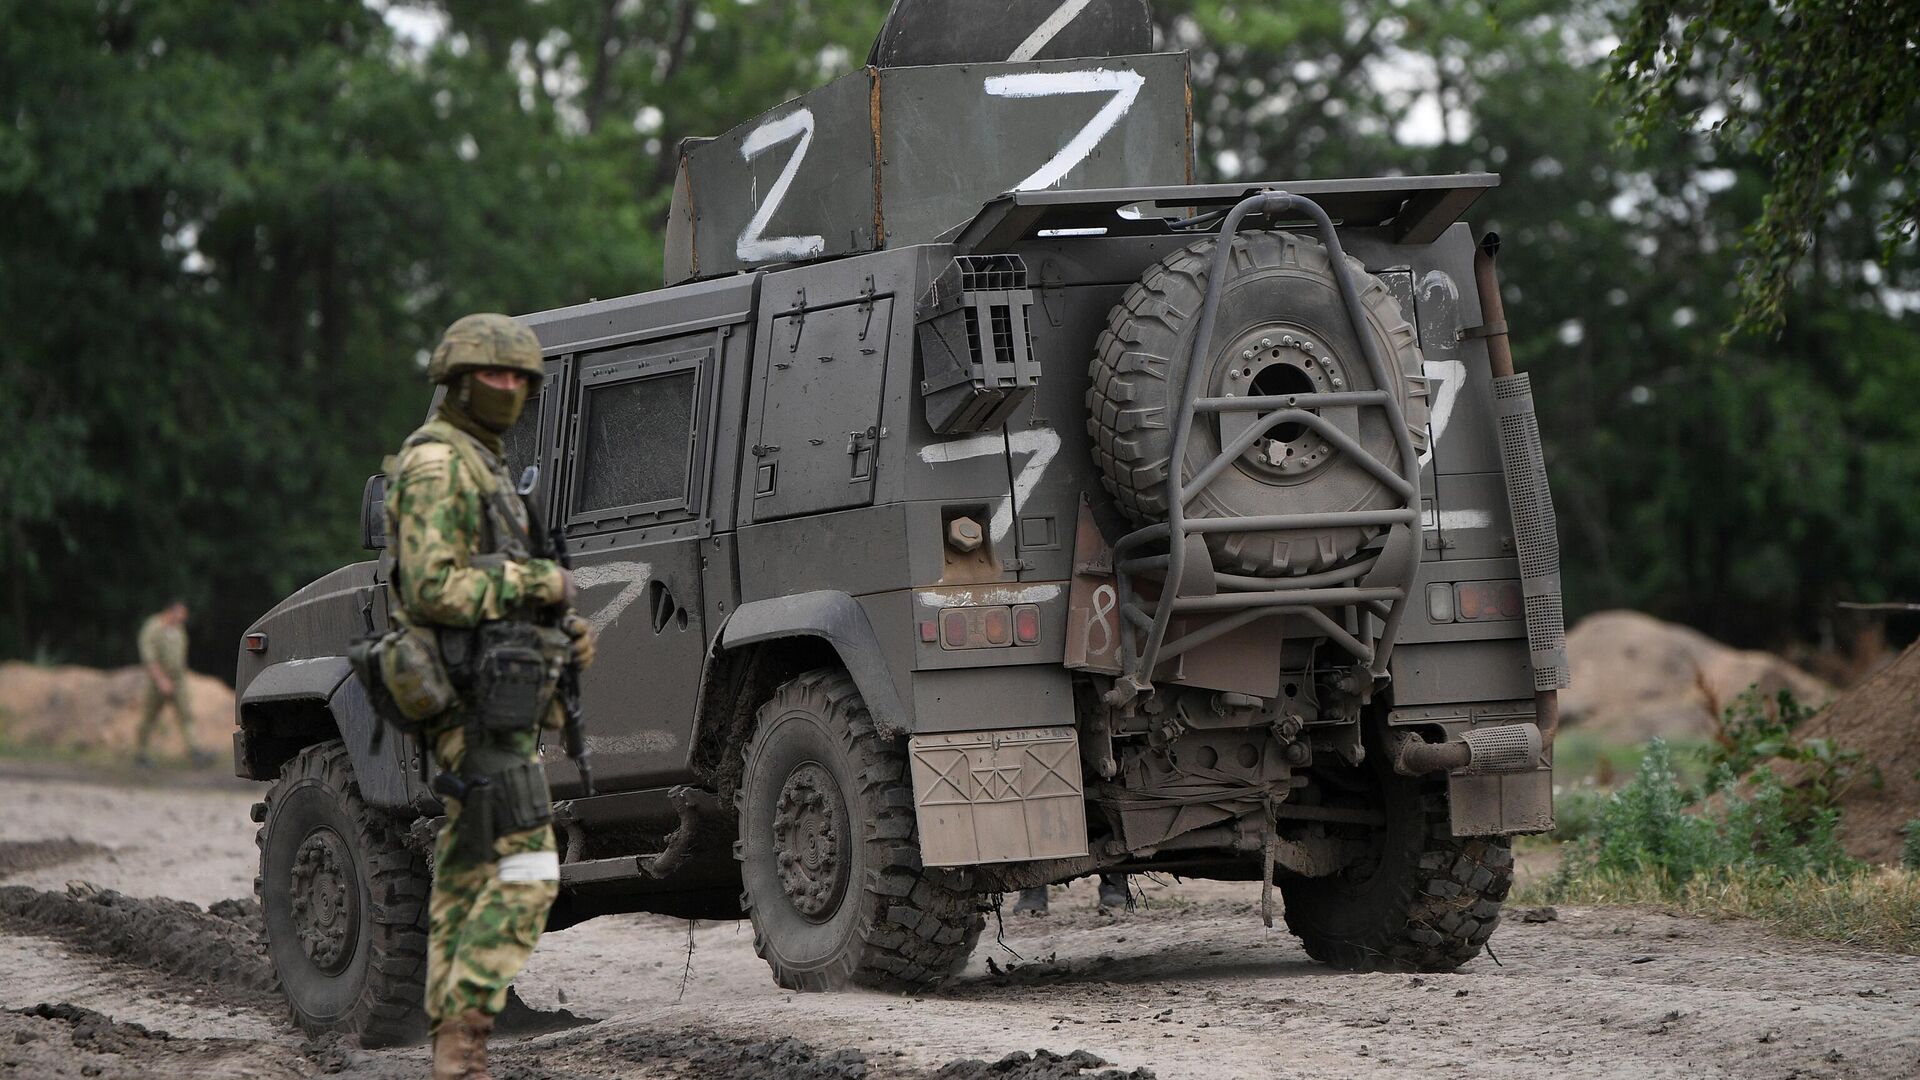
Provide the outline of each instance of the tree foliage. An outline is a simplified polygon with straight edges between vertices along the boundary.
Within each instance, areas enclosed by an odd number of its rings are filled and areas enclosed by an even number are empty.
[[[395,8],[349,0],[243,5],[209,0],[0,0],[0,315],[9,331],[0,341],[0,656],[44,652],[96,663],[128,662],[136,618],[176,592],[200,610],[193,663],[225,674],[241,627],[291,590],[359,554],[355,526],[360,486],[425,409],[420,360],[444,324],[468,310],[527,311],[654,288],[678,141],[718,132],[858,64],[884,12],[885,0],[443,0]],[[1900,305],[1916,284],[1911,244],[1881,260],[1877,227],[1906,191],[1884,151],[1906,135],[1883,126],[1870,161],[1845,161],[1847,178],[1813,228],[1812,272],[1784,297],[1777,336],[1716,341],[1743,308],[1741,238],[1775,206],[1770,151],[1679,123],[1645,123],[1630,147],[1604,104],[1616,0],[1302,0],[1282,5],[1206,0],[1162,0],[1154,6],[1163,45],[1192,51],[1201,179],[1267,179],[1486,169],[1506,178],[1472,215],[1505,236],[1504,273],[1519,365],[1534,371],[1564,531],[1572,609],[1630,603],[1754,644],[1813,627],[1830,600],[1920,594],[1920,502],[1920,332]],[[1687,109],[1730,98],[1728,82],[1690,76],[1675,84]]]
[[[1741,330],[1777,329],[1782,323],[1794,275],[1845,187],[1887,186],[1880,217],[1887,257],[1914,240],[1920,225],[1920,184],[1914,183],[1920,144],[1920,6],[1908,0],[1640,0],[1613,58],[1610,82],[1627,111],[1626,129],[1639,144],[1660,139],[1676,125],[1705,125],[1723,140],[1769,162],[1771,175],[1761,214],[1748,231]]]

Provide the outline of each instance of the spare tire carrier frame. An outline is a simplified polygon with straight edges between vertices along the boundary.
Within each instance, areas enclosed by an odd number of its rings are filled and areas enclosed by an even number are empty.
[[[1420,464],[1399,399],[1388,389],[1395,377],[1367,325],[1364,304],[1329,214],[1310,198],[1272,190],[1247,197],[1225,214],[1214,249],[1190,355],[1181,378],[1167,481],[1168,520],[1133,530],[1113,545],[1119,602],[1122,672],[1106,698],[1109,705],[1121,706],[1152,689],[1151,674],[1157,666],[1187,650],[1260,619],[1276,615],[1302,616],[1355,657],[1375,679],[1383,678],[1402,620],[1417,560],[1401,560],[1405,571],[1395,575],[1385,557],[1342,571],[1258,580],[1258,587],[1249,589],[1251,578],[1220,574],[1202,554],[1203,570],[1214,579],[1189,593],[1182,591],[1189,568],[1187,546],[1198,534],[1382,525],[1404,535],[1417,528]],[[1247,218],[1256,214],[1270,217],[1292,210],[1312,219],[1328,255],[1341,299],[1377,389],[1372,390],[1243,397],[1200,397],[1198,393],[1226,278],[1233,238]],[[1186,519],[1185,506],[1267,432],[1287,423],[1306,425],[1373,475],[1400,501],[1399,507],[1331,512]],[[1196,412],[1265,412],[1188,482],[1181,468]],[[1380,407],[1387,412],[1400,459],[1397,471],[1311,409],[1337,406]],[[1385,620],[1370,642],[1348,631],[1333,614],[1352,607]],[[1175,613],[1222,613],[1224,617],[1170,642],[1166,635]],[[1131,571],[1164,568],[1159,600],[1145,600],[1134,591]],[[1128,559],[1129,552],[1164,539],[1167,554]],[[1379,581],[1381,569],[1400,580]]]

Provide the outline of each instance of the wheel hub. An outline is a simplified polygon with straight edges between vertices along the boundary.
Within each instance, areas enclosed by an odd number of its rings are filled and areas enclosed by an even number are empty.
[[[1346,373],[1324,341],[1305,330],[1280,326],[1269,326],[1244,332],[1229,348],[1227,368],[1216,389],[1222,396],[1241,397],[1337,392],[1351,388]],[[1310,426],[1289,422],[1271,430],[1241,455],[1240,461],[1258,475],[1281,480],[1295,480],[1319,469],[1334,457],[1334,447]],[[1260,414],[1248,412],[1220,413],[1220,435],[1223,445],[1243,433]]]
[[[344,840],[331,829],[322,827],[309,834],[296,851],[292,867],[291,910],[294,930],[307,957],[325,974],[337,974],[347,966],[357,941],[359,919],[357,882],[353,879],[351,855]]]
[[[812,921],[824,921],[836,910],[845,892],[847,821],[843,799],[831,774],[820,764],[808,762],[791,772],[777,800],[773,825],[773,844],[776,867],[784,895],[797,912]]]

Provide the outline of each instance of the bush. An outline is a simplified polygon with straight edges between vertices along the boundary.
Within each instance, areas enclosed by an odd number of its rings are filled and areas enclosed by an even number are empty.
[[[1803,719],[1785,697],[1775,713],[1741,705],[1728,711],[1730,737],[1715,750],[1708,783],[1696,788],[1677,773],[1672,749],[1660,739],[1649,743],[1631,782],[1615,793],[1568,792],[1556,801],[1563,836],[1579,837],[1566,845],[1559,871],[1543,885],[1523,891],[1528,902],[1666,903],[1696,914],[1757,918],[1786,933],[1909,951],[1920,951],[1920,874],[1920,819],[1907,826],[1906,870],[1874,869],[1848,857],[1838,842],[1838,793],[1860,776],[1857,753],[1779,740]],[[1803,782],[1792,786],[1771,767],[1783,761],[1798,763]],[[1751,771],[1744,778],[1734,770],[1738,762]]]
[[[1816,711],[1800,704],[1790,691],[1782,689],[1770,700],[1762,693],[1757,684],[1748,687],[1720,712],[1714,746],[1709,758],[1709,767],[1716,769],[1724,768],[1735,775],[1743,775],[1762,762],[1791,755],[1796,750],[1791,734]]]
[[[1584,876],[1613,877],[1655,875],[1678,889],[1699,876],[1735,869],[1785,877],[1804,875],[1831,877],[1858,868],[1837,843],[1839,812],[1830,802],[1814,804],[1768,769],[1760,769],[1743,787],[1725,779],[1713,787],[1704,803],[1674,772],[1671,750],[1657,738],[1650,744],[1631,783],[1598,803],[1585,838],[1570,845],[1558,876],[1565,881]]]
[[[1920,818],[1915,818],[1906,823],[1902,830],[1904,838],[1901,856],[1901,865],[1908,870],[1920,870]]]

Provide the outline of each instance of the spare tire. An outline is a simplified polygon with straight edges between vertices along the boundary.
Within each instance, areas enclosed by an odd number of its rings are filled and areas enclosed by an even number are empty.
[[[1123,512],[1139,526],[1166,520],[1166,483],[1181,373],[1189,361],[1216,239],[1210,237],[1175,253],[1149,269],[1110,312],[1090,369],[1087,422],[1104,483]],[[1329,256],[1322,244],[1291,233],[1250,231],[1235,235],[1199,396],[1243,396],[1375,389],[1375,382],[1338,291]],[[1188,519],[1394,508],[1400,501],[1375,476],[1305,424],[1285,424],[1255,444],[1187,505]],[[1299,531],[1207,534],[1215,566],[1228,573],[1280,576],[1329,570],[1352,558],[1381,527],[1348,526]],[[1397,399],[1417,449],[1425,446],[1427,423],[1426,394],[1416,333],[1387,287],[1348,256],[1371,333],[1392,375],[1388,389]],[[1254,418],[1252,413],[1200,413],[1194,421],[1182,465],[1183,479],[1197,475]],[[1319,410],[1397,474],[1403,467],[1386,410],[1376,407]]]

